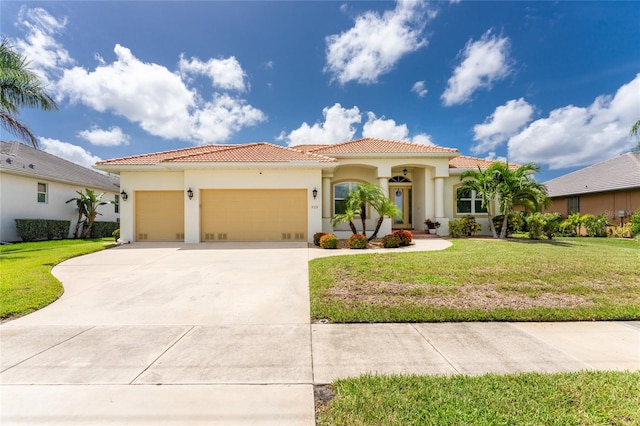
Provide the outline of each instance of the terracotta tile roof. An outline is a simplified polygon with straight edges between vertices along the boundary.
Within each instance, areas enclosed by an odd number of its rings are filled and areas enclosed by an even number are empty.
[[[336,160],[332,158],[310,153],[304,153],[298,150],[267,143],[253,143],[238,145],[209,145],[141,155],[120,158],[98,162],[97,165],[153,165],[161,163],[180,162],[284,162],[300,161],[335,162]]]
[[[300,144],[302,145],[298,145],[290,146],[290,148],[305,152],[313,151],[315,149],[322,148],[328,146],[325,144]]]
[[[326,162],[337,162],[334,158],[326,157],[326,156],[303,152],[298,150],[264,142],[239,145],[229,145],[224,149],[201,153],[190,153],[186,155],[174,157],[163,161],[170,162],[292,162],[303,161]]]
[[[476,169],[479,167],[482,169],[486,169],[492,164],[496,162],[495,160],[490,160],[467,156],[461,155],[453,158],[449,161],[449,168],[454,169]],[[519,164],[509,163],[509,168],[513,170],[518,168]]]
[[[96,163],[98,165],[154,165],[172,158],[179,156],[208,152],[225,149],[229,146],[227,145],[205,145],[201,146],[153,153],[137,155],[107,160]]]
[[[4,173],[18,174],[39,179],[47,179],[74,185],[83,188],[119,192],[119,176],[109,176],[79,165],[22,143],[1,141],[0,146],[0,171]]]
[[[629,152],[556,178],[545,182],[550,197],[554,197],[621,190],[635,188],[640,188],[640,152]]]
[[[366,154],[389,153],[459,153],[457,149],[399,141],[388,140],[373,138],[363,138],[336,144],[324,145],[319,148],[308,150],[311,152],[319,154]]]

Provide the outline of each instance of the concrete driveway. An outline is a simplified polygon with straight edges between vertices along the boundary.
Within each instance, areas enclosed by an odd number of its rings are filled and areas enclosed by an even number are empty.
[[[65,294],[53,304],[37,312],[0,326],[0,424],[131,424],[314,425],[313,385],[363,373],[474,374],[526,371],[552,372],[591,369],[635,370],[640,368],[640,322],[560,323],[357,324],[309,324],[308,259],[355,252],[318,250],[299,243],[235,243],[190,245],[145,243],[128,245],[72,259],[54,268],[53,274],[64,283]],[[450,245],[445,240],[423,240],[404,250],[440,250]]]

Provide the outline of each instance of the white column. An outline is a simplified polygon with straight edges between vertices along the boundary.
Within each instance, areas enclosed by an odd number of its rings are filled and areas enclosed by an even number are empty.
[[[388,178],[386,177],[378,177],[378,184],[382,189],[384,193],[388,196],[389,194],[388,182]]]
[[[435,214],[436,218],[440,218],[444,217],[444,178],[440,177],[435,177],[435,192],[434,196]]]
[[[322,179],[322,218],[326,219],[331,217],[331,177],[327,177],[323,176]]]

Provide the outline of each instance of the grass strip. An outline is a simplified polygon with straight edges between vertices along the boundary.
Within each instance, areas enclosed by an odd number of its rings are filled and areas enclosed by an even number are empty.
[[[525,373],[510,375],[489,374],[481,376],[381,376],[367,375],[356,378],[338,380],[333,384],[335,398],[318,410],[317,425],[640,425],[640,372],[583,372],[553,374]]]

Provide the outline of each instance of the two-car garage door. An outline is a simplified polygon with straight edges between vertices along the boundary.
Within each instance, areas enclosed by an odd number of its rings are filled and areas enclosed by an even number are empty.
[[[200,223],[201,241],[307,241],[307,189],[258,190],[254,189],[215,189],[210,190],[201,190]]]
[[[307,241],[307,189],[258,190],[252,189],[215,190],[200,190],[200,238],[201,242],[218,241]],[[184,241],[184,207],[185,199],[183,191],[136,191],[135,202],[136,241]],[[189,202],[198,202],[197,198]]]

